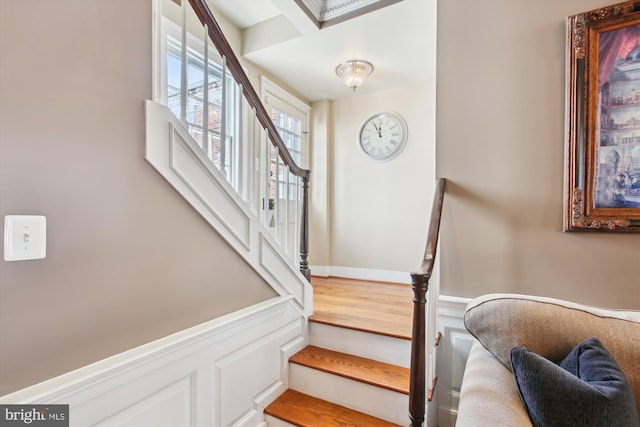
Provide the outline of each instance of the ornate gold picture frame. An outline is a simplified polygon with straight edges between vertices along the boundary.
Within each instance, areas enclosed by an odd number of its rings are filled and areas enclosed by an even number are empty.
[[[567,133],[566,138],[564,231],[581,230],[627,232],[640,232],[640,3],[630,1],[568,17],[567,76]]]

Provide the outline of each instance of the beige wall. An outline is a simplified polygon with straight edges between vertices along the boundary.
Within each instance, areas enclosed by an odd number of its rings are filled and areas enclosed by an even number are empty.
[[[434,184],[435,153],[434,126],[435,120],[433,86],[424,84],[360,95],[355,95],[331,102],[331,134],[327,154],[331,160],[328,165],[329,201],[331,205],[329,226],[330,234],[330,266],[409,272],[418,267],[426,240],[426,230]],[[408,142],[402,153],[390,162],[378,163],[364,158],[357,149],[356,138],[361,123],[369,116],[379,111],[394,111],[403,116],[408,126]],[[312,242],[323,237],[311,234]],[[315,263],[313,251],[311,263]]]
[[[567,16],[611,4],[608,0],[441,0],[438,5],[437,104],[437,174],[450,180],[442,233],[441,294],[471,297],[490,292],[516,292],[552,296],[604,306],[640,308],[640,235],[596,233],[562,233],[564,131],[565,21]]]
[[[106,1],[69,0],[56,2],[5,0],[0,5],[0,218],[8,214],[39,214],[48,216],[47,259],[16,262],[0,261],[0,395],[274,296],[275,294],[144,159],[144,99],[151,99],[151,1],[110,0]]]

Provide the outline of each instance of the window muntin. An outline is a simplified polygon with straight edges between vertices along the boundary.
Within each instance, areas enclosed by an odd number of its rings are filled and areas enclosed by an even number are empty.
[[[275,125],[282,139],[296,164],[300,165],[302,157],[302,142],[303,138],[302,123],[299,119],[289,114],[274,107],[270,107],[270,112],[271,118]],[[287,171],[281,161],[279,165],[275,165],[279,159],[273,150],[271,156],[270,193],[270,197],[276,199],[276,176],[279,184],[278,189],[280,199],[298,200],[300,196],[297,180],[290,178],[288,183]],[[287,184],[289,188],[289,192],[287,195]]]

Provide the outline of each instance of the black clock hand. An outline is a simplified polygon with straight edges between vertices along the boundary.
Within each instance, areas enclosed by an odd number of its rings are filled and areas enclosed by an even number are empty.
[[[383,137],[382,136],[381,134],[381,130],[375,123],[375,121],[373,124],[375,128],[377,131],[379,138]]]

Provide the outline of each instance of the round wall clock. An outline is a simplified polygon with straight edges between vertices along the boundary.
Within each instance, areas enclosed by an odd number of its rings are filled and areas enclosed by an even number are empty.
[[[377,161],[388,161],[398,156],[406,144],[408,132],[406,123],[400,115],[389,112],[382,112],[374,114],[366,119],[362,124],[358,132],[357,145],[363,155],[368,158]]]

